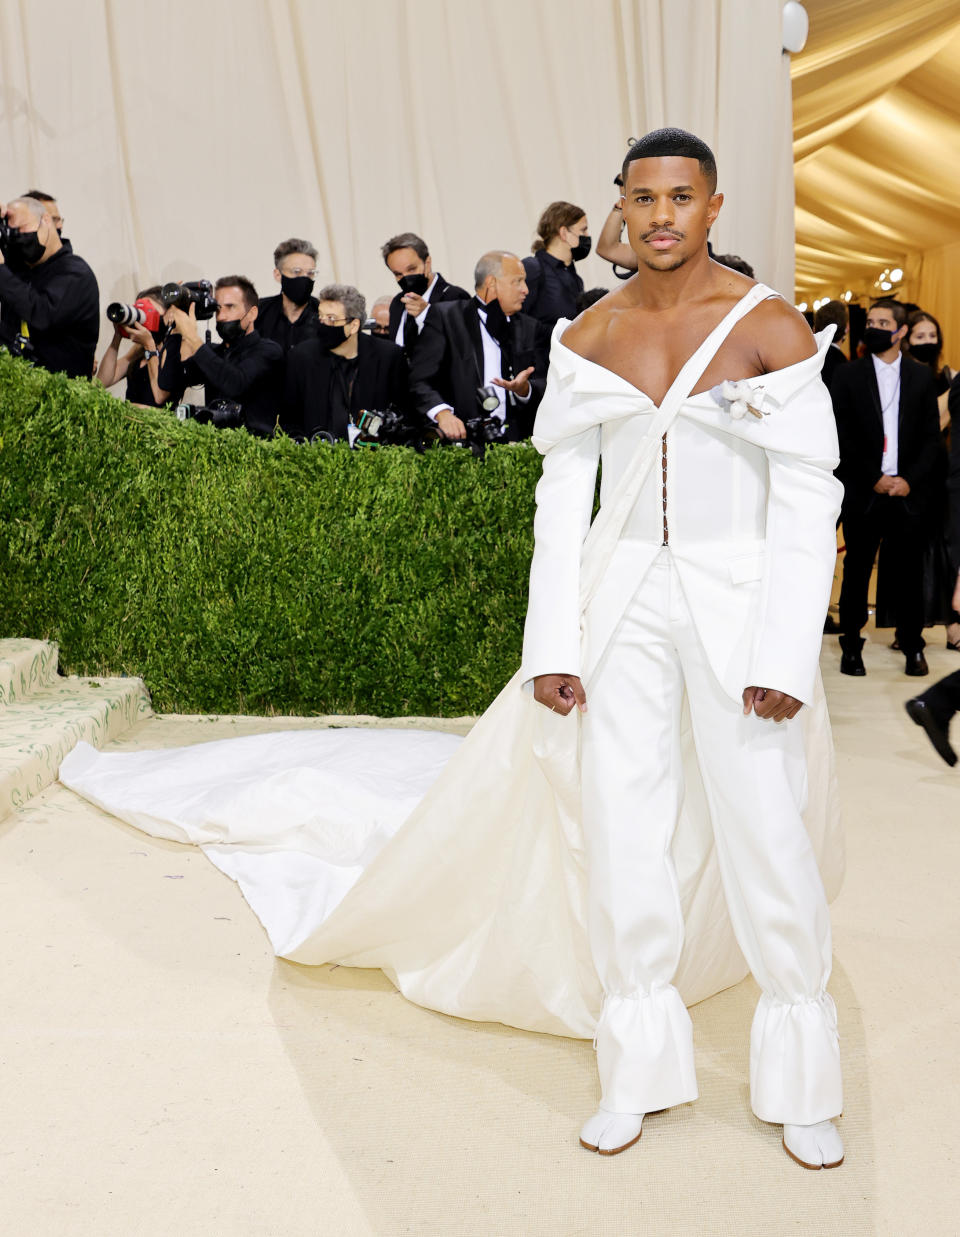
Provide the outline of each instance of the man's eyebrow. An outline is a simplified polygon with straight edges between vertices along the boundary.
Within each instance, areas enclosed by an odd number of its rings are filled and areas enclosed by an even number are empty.
[[[695,187],[691,185],[675,186],[668,191],[672,193],[685,192],[695,192]],[[634,193],[651,193],[655,192],[651,187],[636,187],[628,192]]]

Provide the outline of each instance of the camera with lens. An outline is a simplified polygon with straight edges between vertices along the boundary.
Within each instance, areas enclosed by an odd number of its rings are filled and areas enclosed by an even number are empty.
[[[129,337],[128,327],[135,325],[142,325],[153,334],[159,332],[162,320],[160,312],[152,301],[147,298],[140,298],[132,304],[117,302],[109,304],[106,310],[107,319],[120,328],[123,335]]]
[[[401,414],[394,409],[384,410],[360,410],[354,423],[357,433],[353,439],[354,443],[365,445],[371,444],[398,443],[402,441],[407,431],[407,426]]]
[[[13,230],[5,218],[0,215],[0,250],[6,259],[8,256],[10,239],[13,234]]]
[[[244,425],[244,417],[241,404],[223,399],[217,399],[206,405],[198,405],[182,403],[175,408],[176,418],[181,421],[193,420],[200,424],[211,424],[216,428],[236,428]]]
[[[195,316],[198,321],[214,317],[218,308],[212,283],[206,279],[181,283],[171,282],[164,284],[161,290],[161,299],[166,310],[175,307],[187,313],[191,304],[195,305]]]

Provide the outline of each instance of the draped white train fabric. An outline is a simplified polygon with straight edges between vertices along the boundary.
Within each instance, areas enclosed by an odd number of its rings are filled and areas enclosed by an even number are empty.
[[[276,954],[294,961],[381,968],[410,1000],[455,1016],[576,1037],[592,1037],[603,998],[587,942],[576,712],[565,719],[542,708],[523,687],[524,673],[518,671],[463,741],[427,732],[375,730],[291,732],[204,744],[173,751],[102,754],[82,743],[61,765],[60,781],[114,815],[156,836],[199,844],[218,867],[237,882],[267,931]],[[712,829],[687,719],[683,726],[685,795],[672,847],[687,931],[675,985],[689,1005],[741,980],[747,969],[733,935],[720,883]],[[801,712],[808,766],[808,802],[805,819],[830,899],[840,890],[843,862],[829,721],[819,676],[808,707]],[[817,380],[825,341],[818,356],[760,380],[800,425],[803,399]],[[778,454],[790,455],[790,414],[771,433]],[[674,415],[704,418],[703,396],[674,408]],[[754,432],[727,417],[733,434]],[[555,426],[549,407],[540,411],[544,424]]]

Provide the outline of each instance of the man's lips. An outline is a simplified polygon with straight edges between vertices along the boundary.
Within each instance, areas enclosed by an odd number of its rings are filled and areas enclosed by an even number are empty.
[[[658,249],[667,249],[678,243],[680,238],[671,234],[661,233],[646,238],[646,242],[652,247]]]

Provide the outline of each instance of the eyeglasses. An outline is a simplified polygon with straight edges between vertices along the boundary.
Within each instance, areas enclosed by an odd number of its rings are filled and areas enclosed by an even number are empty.
[[[342,326],[353,320],[348,318],[338,318],[333,315],[319,315],[318,317],[320,322],[327,325],[338,326]]]
[[[290,278],[306,277],[315,280],[317,276],[317,269],[310,269],[304,270],[298,267],[292,270],[281,273]]]

